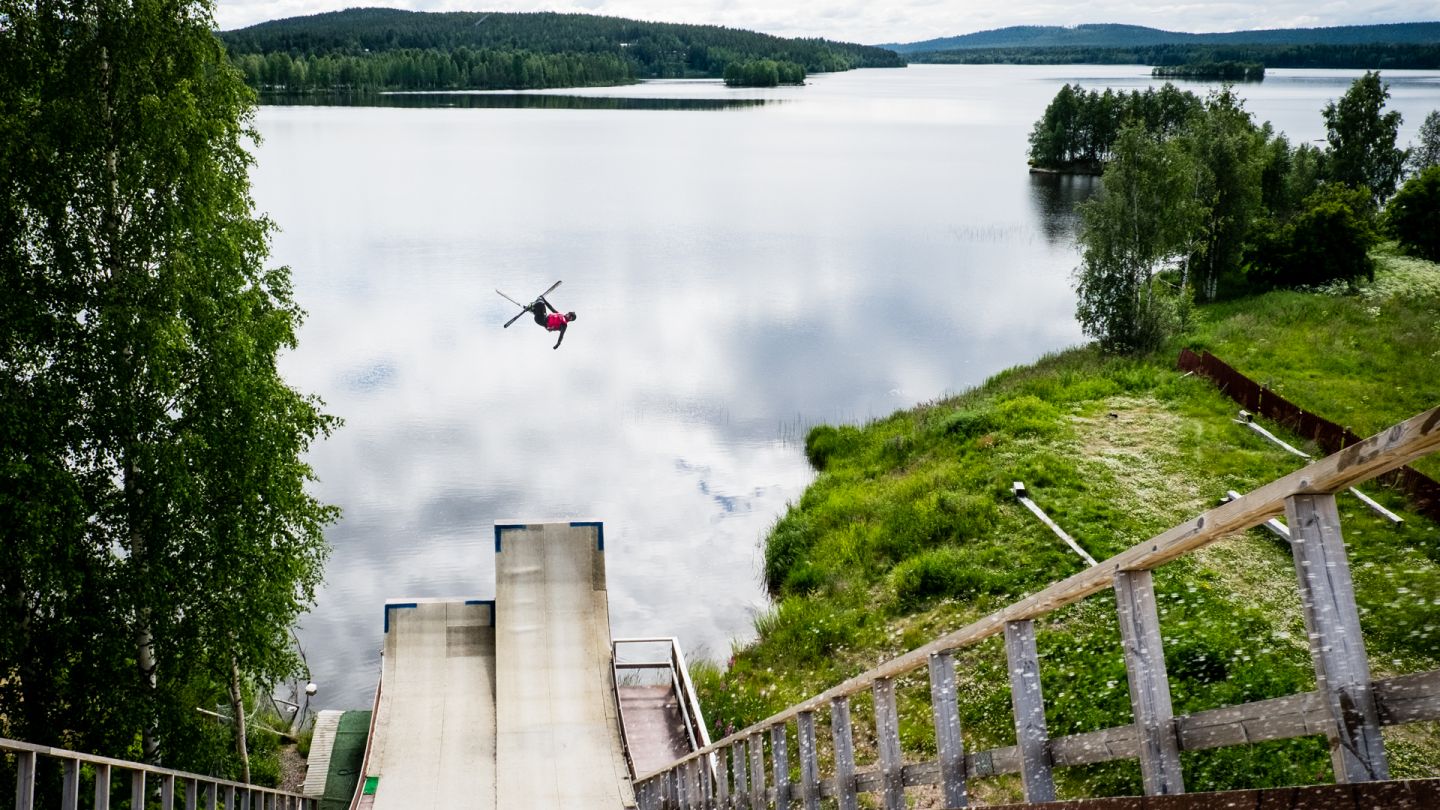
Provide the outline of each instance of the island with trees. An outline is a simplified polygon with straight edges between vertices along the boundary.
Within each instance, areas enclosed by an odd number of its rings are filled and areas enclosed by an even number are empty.
[[[279,20],[219,34],[250,87],[261,91],[291,93],[527,89],[615,85],[656,78],[725,78],[730,85],[759,86],[803,82],[806,73],[843,71],[863,67],[903,67],[905,63],[891,50],[815,38],[789,39],[716,26],[655,23],[582,14],[449,12],[435,13],[369,8]]]
[[[1179,65],[1165,65],[1154,67],[1150,75],[1155,78],[1170,78],[1190,80],[1242,82],[1263,81],[1265,74],[1265,65],[1255,62],[1242,62],[1224,61],[1222,62],[1195,62]]]

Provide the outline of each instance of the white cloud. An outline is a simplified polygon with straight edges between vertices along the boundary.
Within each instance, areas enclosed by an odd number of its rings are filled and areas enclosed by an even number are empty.
[[[1313,27],[1433,20],[1438,16],[1431,0],[1402,0],[1364,7],[1354,3],[1287,0],[1265,4],[1222,2],[1179,2],[1140,4],[1110,0],[1082,4],[1041,2],[1015,3],[1004,0],[981,0],[964,4],[931,0],[899,0],[882,4],[835,0],[790,0],[782,5],[766,0],[564,0],[555,3],[531,0],[488,0],[480,5],[462,0],[410,0],[393,5],[419,11],[547,11],[591,13],[655,21],[721,25],[785,36],[818,36],[862,43],[905,42],[956,35],[1012,25],[1073,25],[1089,23],[1126,23],[1179,31],[1210,32],[1266,28]],[[218,0],[216,19],[222,30],[243,27],[268,20],[338,10],[354,5],[354,0]]]

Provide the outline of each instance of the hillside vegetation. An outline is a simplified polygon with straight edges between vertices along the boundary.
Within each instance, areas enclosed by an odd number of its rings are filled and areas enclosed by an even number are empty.
[[[714,735],[739,729],[1078,571],[1085,564],[1012,498],[1011,482],[1024,481],[1036,501],[1095,557],[1102,560],[1214,506],[1228,489],[1246,492],[1294,470],[1301,462],[1232,421],[1239,407],[1203,379],[1183,376],[1173,366],[1180,346],[1209,350],[1298,404],[1368,435],[1440,402],[1440,266],[1382,251],[1375,280],[1351,292],[1282,291],[1199,309],[1187,335],[1146,356],[1122,359],[1079,347],[1000,374],[973,390],[860,426],[817,426],[807,436],[806,451],[819,476],[765,539],[765,579],[776,603],[755,622],[759,640],[735,651],[726,669],[702,669],[697,680]],[[1185,713],[1315,688],[1290,551],[1265,532],[1253,529],[1157,570],[1156,585],[1175,712]],[[1440,528],[1410,511],[1399,495],[1372,484],[1365,490],[1407,520],[1394,529],[1348,495],[1339,500],[1366,640],[1375,677],[1440,668]],[[1052,737],[1125,724],[1132,720],[1112,595],[1105,591],[1037,622],[1047,720]],[[1189,791],[1330,782],[1325,740],[1312,738],[1183,754]],[[1002,643],[993,639],[958,654],[962,719],[967,752],[1015,743]],[[1393,777],[1440,776],[1440,732],[1432,724],[1386,730]],[[1061,797],[1141,793],[1136,762],[1058,770]],[[901,739],[910,760],[934,758],[924,671],[900,683]],[[1003,777],[972,782],[971,795],[982,802],[1021,800],[1018,779]],[[874,762],[868,697],[856,699],[856,729],[863,762]]]
[[[1117,24],[1091,24],[1068,27],[1058,26],[1014,26],[977,32],[971,34],[906,43],[880,45],[901,54],[965,49],[1039,47],[1115,48],[1181,44],[1232,45],[1347,45],[1378,44],[1440,44],[1440,22],[1415,22],[1411,23],[1327,27],[1250,30],[1218,33],[1193,33],[1169,31],[1141,26]]]
[[[716,26],[657,23],[582,14],[457,12],[438,13],[366,8],[284,19],[219,34],[253,88],[273,91],[515,89],[620,84],[648,78],[723,77],[727,66],[763,60],[798,65],[806,72],[831,72],[863,67],[903,67],[896,53],[878,48],[819,39],[790,39]]]

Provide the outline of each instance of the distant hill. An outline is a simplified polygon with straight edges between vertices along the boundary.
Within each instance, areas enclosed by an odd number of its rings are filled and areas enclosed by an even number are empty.
[[[923,41],[877,46],[904,55],[916,53],[974,49],[1053,48],[1129,48],[1164,45],[1368,45],[1374,44],[1421,45],[1440,44],[1440,21],[1316,28],[1272,29],[1200,34],[1168,31],[1140,26],[1113,24],[1090,24],[1071,27],[1047,26],[1015,26]]]
[[[377,8],[359,8],[263,23],[218,34],[253,87],[270,90],[510,89],[616,84],[647,78],[721,77],[727,64],[764,60],[798,64],[807,72],[841,71],[861,67],[901,67],[905,64],[892,50],[815,38],[791,39],[717,26],[658,23],[583,14],[455,12],[433,13]]]

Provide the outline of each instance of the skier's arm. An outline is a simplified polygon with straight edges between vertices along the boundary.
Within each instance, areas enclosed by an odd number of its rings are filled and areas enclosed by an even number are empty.
[[[567,327],[567,325],[562,324],[559,330],[559,336],[555,345],[552,349],[558,349],[560,345],[563,340]]]

